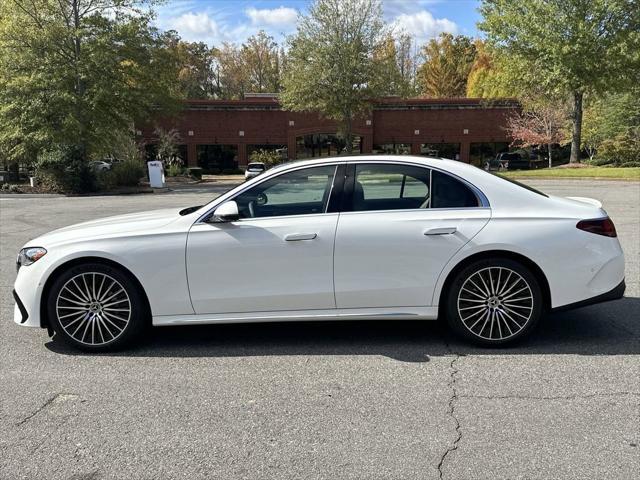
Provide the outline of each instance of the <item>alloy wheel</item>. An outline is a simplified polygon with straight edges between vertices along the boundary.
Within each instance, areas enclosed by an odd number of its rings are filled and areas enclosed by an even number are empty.
[[[132,308],[130,297],[122,284],[109,275],[99,272],[84,272],[73,277],[64,284],[57,295],[56,304],[56,311],[59,323],[67,335],[78,342],[87,345],[95,346],[107,344],[117,339],[125,330],[131,318]]]
[[[530,285],[520,274],[509,268],[496,266],[481,269],[471,274],[464,282],[458,294],[457,303],[457,310],[463,325],[473,334],[485,340],[494,341],[507,339],[517,334],[530,322],[534,309],[534,296]]]

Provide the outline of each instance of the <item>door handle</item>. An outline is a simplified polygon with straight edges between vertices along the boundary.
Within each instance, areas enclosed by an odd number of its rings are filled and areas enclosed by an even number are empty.
[[[457,231],[457,227],[440,227],[438,228],[434,228],[428,229],[424,231],[424,235],[444,235],[453,234]]]
[[[300,234],[288,234],[283,238],[287,241],[295,241],[312,240],[316,238],[318,234],[314,233],[302,233]]]

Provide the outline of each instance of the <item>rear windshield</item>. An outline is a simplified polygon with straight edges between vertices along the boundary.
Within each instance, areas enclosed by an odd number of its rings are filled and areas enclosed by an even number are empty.
[[[517,181],[510,178],[508,178],[499,174],[500,173],[488,172],[495,176],[503,180],[518,186],[522,188],[537,194],[548,198],[548,195],[530,186]]]
[[[247,170],[259,170],[261,171],[265,169],[265,166],[261,164],[249,164],[247,168],[249,169]]]

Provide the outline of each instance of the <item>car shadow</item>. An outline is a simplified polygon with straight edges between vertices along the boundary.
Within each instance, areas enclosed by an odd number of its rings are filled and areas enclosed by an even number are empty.
[[[640,297],[626,297],[619,300],[566,312],[549,314],[529,338],[509,348],[481,348],[466,343],[451,334],[443,322],[382,320],[372,321],[306,322],[161,327],[152,329],[138,345],[123,351],[98,354],[77,351],[54,338],[46,344],[47,349],[57,353],[68,355],[146,357],[221,357],[309,355],[381,355],[404,362],[428,362],[430,357],[454,354],[470,355],[572,354],[577,355],[640,355]]]

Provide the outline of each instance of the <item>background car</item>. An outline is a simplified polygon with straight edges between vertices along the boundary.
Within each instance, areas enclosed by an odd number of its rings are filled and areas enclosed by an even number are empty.
[[[457,161],[420,157],[360,156],[301,161],[275,167],[201,206],[136,213],[97,220],[59,229],[28,242],[18,254],[14,319],[20,325],[49,328],[61,340],[84,350],[99,351],[122,347],[140,335],[149,324],[161,326],[189,324],[352,319],[446,319],[451,328],[461,336],[480,345],[504,345],[528,336],[545,312],[620,298],[624,292],[624,258],[613,223],[596,199],[554,197]]]
[[[264,163],[260,162],[253,162],[248,164],[245,173],[245,179],[247,180],[255,177],[266,171],[266,167]]]
[[[92,168],[94,172],[99,173],[107,171],[111,169],[112,167],[111,163],[99,160],[95,160],[90,162],[89,163],[90,168]]]

